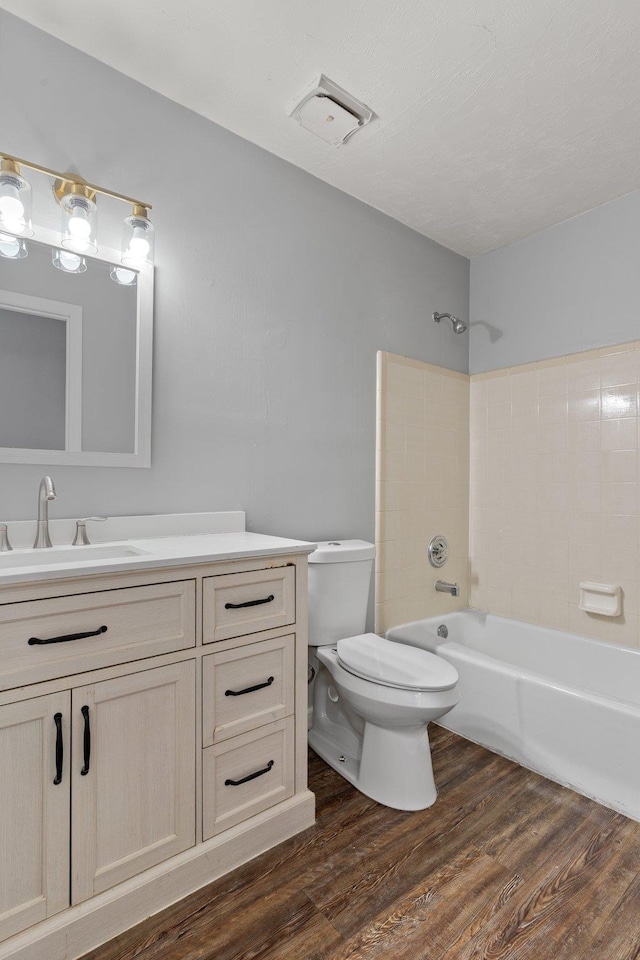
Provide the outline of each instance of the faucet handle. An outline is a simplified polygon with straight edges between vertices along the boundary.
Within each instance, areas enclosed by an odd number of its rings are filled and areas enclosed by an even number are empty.
[[[76,522],[76,533],[72,545],[90,545],[86,530],[86,523],[90,521],[103,522],[109,519],[108,517],[100,516],[78,519]]]
[[[8,537],[8,528],[6,523],[0,523],[0,552],[5,552],[12,551],[12,547]]]

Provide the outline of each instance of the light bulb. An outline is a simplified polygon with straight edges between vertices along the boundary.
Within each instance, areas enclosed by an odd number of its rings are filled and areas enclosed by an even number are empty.
[[[2,185],[0,195],[0,214],[4,220],[18,222],[22,221],[24,214],[24,206],[19,196],[18,186],[5,177],[5,181]]]
[[[0,256],[10,259],[21,259],[27,256],[27,248],[24,241],[16,237],[5,234],[0,234]]]
[[[150,245],[149,242],[144,235],[140,236],[135,234],[141,233],[137,227],[134,231],[134,235],[129,244],[129,254],[134,258],[144,260],[148,254],[150,249]]]
[[[1,216],[2,226],[12,234],[19,234],[23,231],[24,225],[24,220],[19,219],[15,220],[12,218]]]
[[[54,266],[63,272],[77,274],[85,272],[87,268],[86,262],[84,258],[67,250],[61,249],[57,249],[52,252],[52,261]]]
[[[31,188],[28,182],[20,175],[17,163],[6,158],[0,158],[0,225],[2,232],[7,231],[13,234],[24,236],[33,236],[30,220]]]
[[[94,252],[98,249],[95,240],[96,222],[96,205],[90,198],[74,194],[63,199],[62,246],[81,254]]]
[[[74,239],[86,241],[89,237],[91,232],[91,226],[87,218],[86,211],[80,207],[75,207],[72,216],[70,217],[68,226],[69,232]]]
[[[151,264],[153,259],[154,229],[153,224],[148,220],[146,208],[140,205],[135,205],[133,215],[125,219],[124,223],[122,263],[128,266],[141,270],[145,264]]]
[[[137,278],[137,274],[134,270],[129,270],[123,267],[113,266],[110,272],[110,276],[112,280],[121,285],[131,286],[135,285]]]
[[[79,267],[81,265],[82,259],[79,255],[72,254],[68,252],[62,252],[60,259],[61,263],[67,271],[76,271]]]

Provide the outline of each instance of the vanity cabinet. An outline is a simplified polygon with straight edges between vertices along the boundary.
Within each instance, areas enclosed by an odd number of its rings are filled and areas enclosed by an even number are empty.
[[[0,899],[0,937],[5,938],[69,906],[89,898],[195,844],[195,665],[193,661],[164,666],[0,707],[0,754],[4,770],[0,783],[0,836],[2,840],[2,895]]]
[[[294,794],[293,736],[295,636],[289,635],[254,643],[248,643],[203,657],[203,834],[205,840]]]
[[[70,692],[61,692],[0,706],[0,755],[2,766],[0,781],[0,939],[4,940],[63,910],[69,903],[70,794],[67,771],[63,770],[67,784],[56,777],[56,742],[68,741],[70,726]],[[60,729],[60,737],[56,739],[56,722]]]
[[[313,823],[315,802],[306,785],[306,555],[264,557],[0,587],[0,960],[72,960]]]
[[[71,839],[72,861],[71,902],[79,903],[194,845],[195,837],[195,663],[191,661],[164,666],[72,689],[73,739],[70,774],[73,817]]]

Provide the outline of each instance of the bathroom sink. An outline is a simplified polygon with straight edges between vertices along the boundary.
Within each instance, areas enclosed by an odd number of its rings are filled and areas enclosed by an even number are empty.
[[[0,554],[0,570],[39,566],[50,566],[60,564],[78,563],[111,559],[123,559],[136,556],[149,556],[148,551],[141,550],[125,544],[103,544],[105,545],[72,546],[56,547],[34,550],[15,550],[11,552]]]

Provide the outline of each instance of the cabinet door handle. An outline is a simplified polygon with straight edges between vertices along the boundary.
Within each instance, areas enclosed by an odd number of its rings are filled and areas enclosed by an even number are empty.
[[[225,696],[240,696],[246,694],[251,693],[269,686],[274,682],[274,677],[270,676],[266,682],[260,683],[238,691],[228,690],[225,691]]]
[[[55,643],[72,641],[97,636],[108,631],[108,627],[103,625],[95,631],[85,632],[61,636],[45,639],[35,637],[31,637],[28,641],[28,645],[43,645]]]
[[[56,727],[56,752],[55,756],[56,760],[56,775],[53,781],[53,785],[58,785],[62,782],[63,762],[63,743],[62,720],[62,713],[58,712],[53,717]]]
[[[225,603],[225,609],[237,609],[251,607],[265,604],[273,601],[276,597],[272,594],[265,598],[248,601],[236,604],[232,603]]]
[[[248,782],[269,772],[274,765],[274,761],[270,760],[266,767],[251,774],[239,780],[225,779],[225,786],[238,786]]]
[[[86,704],[81,708],[81,712],[84,719],[83,747],[84,757],[84,764],[80,772],[81,776],[85,776],[89,773],[90,767],[91,740],[89,708]]]

